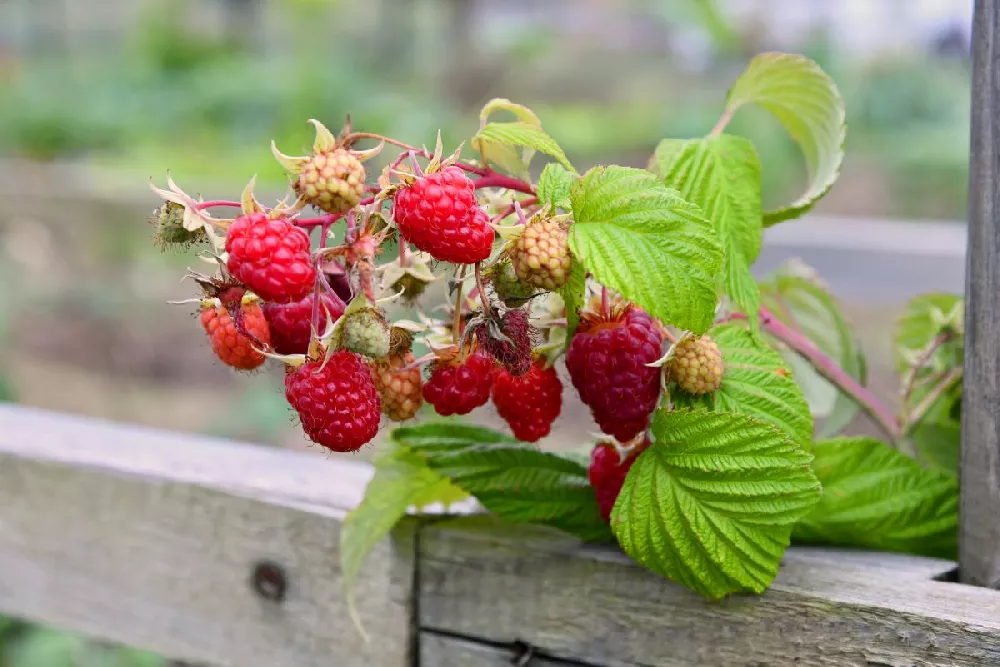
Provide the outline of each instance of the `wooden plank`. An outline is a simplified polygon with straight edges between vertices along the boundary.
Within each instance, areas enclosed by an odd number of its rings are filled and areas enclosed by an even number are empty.
[[[345,511],[357,502],[369,474],[367,467],[325,457],[113,425],[8,406],[0,408],[0,611],[158,652],[190,662],[246,666],[409,665],[413,559],[412,526],[375,548],[357,585],[358,610],[367,630],[376,640],[366,644],[350,622],[338,568],[338,533]],[[284,569],[288,589],[282,602],[262,598],[249,583],[256,564],[273,561]]]
[[[535,654],[530,647],[522,645],[500,646],[485,644],[462,638],[446,636],[432,632],[422,632],[420,636],[420,664],[424,667],[579,667],[585,663],[554,660]]]
[[[696,666],[796,664],[800,667],[843,665],[910,665],[959,667],[1000,663],[1000,591],[932,580],[952,570],[953,562],[874,553],[799,548],[791,549],[772,588],[763,596],[736,596],[714,604],[639,567],[616,550],[581,546],[576,542],[539,529],[506,529],[487,519],[460,519],[421,528],[418,540],[419,621],[422,629],[472,637],[503,645],[520,640],[556,658],[617,667],[644,665]]]
[[[970,217],[967,262],[965,376],[963,385],[960,530],[960,577],[965,583],[1000,588],[1000,409],[1000,338],[997,327],[1000,320],[1000,0],[975,0],[973,51],[972,136],[970,170]]]

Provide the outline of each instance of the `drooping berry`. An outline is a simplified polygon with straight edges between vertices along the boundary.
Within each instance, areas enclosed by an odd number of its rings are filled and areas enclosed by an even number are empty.
[[[516,308],[521,306],[538,293],[535,287],[521,281],[516,274],[511,261],[503,261],[491,267],[484,273],[484,277],[491,283],[494,291],[507,307]]]
[[[315,443],[336,452],[353,452],[374,438],[378,431],[381,407],[379,396],[368,364],[358,355],[341,350],[333,353],[325,363],[321,360],[307,362],[296,368],[289,368],[285,377],[286,398],[298,415],[306,435]]]
[[[264,303],[263,311],[271,330],[271,341],[275,352],[285,355],[292,354],[304,354],[308,351],[312,330],[312,319],[314,299],[312,291],[305,298],[285,304]],[[344,304],[324,292],[319,299],[321,308],[318,323],[320,334],[327,321],[327,313],[331,321],[336,321],[344,312]]]
[[[423,398],[431,404],[439,415],[445,416],[466,414],[488,402],[493,379],[493,360],[479,351],[465,357],[462,362],[457,359],[441,360],[435,363],[428,380],[423,387]]]
[[[569,249],[567,225],[550,218],[543,217],[531,220],[511,247],[510,254],[516,274],[523,282],[545,290],[555,290],[566,284],[572,265],[572,257]]]
[[[370,358],[379,359],[389,354],[390,342],[390,328],[384,313],[381,308],[365,308],[348,313],[345,317],[338,342],[339,346],[345,349]]]
[[[204,307],[200,313],[200,321],[209,339],[213,351],[222,362],[238,370],[252,370],[262,365],[266,361],[262,351],[270,345],[270,331],[263,312],[258,302],[242,303],[241,298],[244,293],[243,289],[227,290],[220,296],[218,305]]]
[[[591,453],[591,459],[588,473],[590,484],[594,489],[600,514],[604,520],[609,522],[612,511],[630,469],[638,457],[649,445],[649,441],[645,440],[642,444],[634,448],[623,458],[615,445],[608,443],[601,443],[595,446]]]
[[[416,361],[411,353],[406,351],[405,355],[392,355],[372,365],[373,379],[381,398],[382,411],[393,421],[404,421],[412,418],[416,415],[423,403],[421,370],[417,367],[406,369]]]
[[[403,239],[440,261],[467,264],[479,262],[489,257],[494,241],[494,231],[485,212],[477,203],[474,184],[459,167],[449,166],[440,171],[418,177],[413,183],[402,188],[395,194],[393,205],[393,217]]]
[[[536,359],[528,372],[520,376],[513,376],[505,368],[499,368],[495,371],[492,395],[494,404],[498,413],[509,425],[516,439],[527,442],[535,442],[549,434],[551,426],[561,411],[562,384],[554,368],[545,368],[544,359]]]
[[[302,168],[293,186],[302,200],[328,213],[342,213],[356,206],[364,196],[365,186],[365,170],[360,160],[347,149],[339,148],[333,150],[312,155]]]
[[[518,376],[528,372],[531,367],[532,350],[535,334],[527,314],[521,310],[511,310],[504,314],[499,322],[492,320],[477,325],[473,330],[480,349],[501,364],[511,375]]]
[[[596,422],[604,432],[623,442],[633,438],[647,427],[650,415],[656,407],[660,394],[661,370],[645,365],[655,361],[661,357],[662,334],[649,315],[637,307],[630,304],[606,316],[593,313],[586,314],[570,344],[566,356],[567,368],[583,402],[589,407]]]
[[[227,266],[231,274],[265,301],[284,303],[295,301],[305,298],[313,288],[316,272],[310,253],[310,243],[308,235],[285,217],[270,218],[266,213],[251,213],[237,217],[230,226],[226,238],[225,248],[229,256]]]
[[[708,335],[698,337],[686,337],[676,345],[673,358],[670,363],[670,375],[681,390],[691,394],[700,395],[717,391],[721,385],[724,371],[722,355],[716,343]]]

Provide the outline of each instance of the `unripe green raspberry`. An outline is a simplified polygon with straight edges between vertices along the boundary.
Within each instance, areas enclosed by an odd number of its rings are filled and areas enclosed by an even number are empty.
[[[166,250],[169,246],[189,246],[199,242],[206,238],[204,229],[200,227],[192,231],[187,229],[183,226],[184,206],[168,201],[154,211],[148,221],[155,227],[154,236],[154,241],[162,250]]]
[[[698,395],[716,392],[721,385],[724,371],[722,355],[718,347],[710,337],[706,335],[701,337],[691,337],[681,340],[676,346],[670,368],[671,376],[681,390],[688,393]]]
[[[503,261],[490,268],[486,273],[486,277],[491,283],[495,292],[508,308],[516,308],[522,305],[529,299],[537,294],[537,289],[533,286],[520,281],[511,262]]]
[[[336,214],[344,212],[356,206],[363,197],[365,189],[365,170],[360,160],[345,148],[337,148],[330,151],[315,153],[304,163],[295,183],[295,190],[304,201],[328,213]]]
[[[515,273],[523,282],[545,290],[556,290],[566,283],[572,267],[572,260],[568,243],[568,229],[560,222],[543,217],[538,219],[533,219],[514,243],[510,253]]]
[[[349,314],[345,314],[339,339],[339,347],[364,356],[375,359],[380,359],[388,355],[390,347],[390,331],[388,323],[384,315],[379,309],[371,308],[366,308]]]

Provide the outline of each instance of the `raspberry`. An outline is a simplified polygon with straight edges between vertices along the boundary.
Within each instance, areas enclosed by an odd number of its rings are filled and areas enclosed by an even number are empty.
[[[516,274],[523,282],[545,290],[555,290],[566,284],[572,265],[572,258],[570,254],[568,240],[568,230],[566,226],[551,219],[542,218],[530,222],[512,246],[510,253]]]
[[[643,443],[632,450],[623,460],[618,449],[611,443],[602,443],[595,446],[591,453],[591,460],[588,473],[590,484],[594,488],[600,513],[603,519],[609,522],[612,511],[628,472],[638,457],[650,444],[647,438]]]
[[[423,403],[422,392],[422,382],[420,369],[416,367],[404,370],[407,365],[413,364],[415,360],[413,354],[408,352],[403,355],[394,355],[373,365],[372,370],[374,381],[381,398],[382,411],[393,421],[404,421],[412,418],[416,415]]]
[[[623,442],[633,438],[647,427],[650,415],[656,407],[660,393],[660,369],[645,366],[661,357],[662,334],[649,315],[630,304],[623,311],[608,317],[589,315],[581,323],[568,348],[566,362],[572,381],[584,403],[589,406],[596,422],[604,432]]]
[[[168,200],[155,211],[148,220],[154,227],[154,242],[161,250],[165,250],[172,246],[189,247],[207,239],[203,226],[192,231],[187,229],[183,226],[183,219],[185,210],[184,206]]]
[[[280,354],[305,354],[308,350],[312,332],[313,292],[310,292],[304,299],[284,304],[264,303],[263,310],[271,331],[271,340],[274,351]],[[344,305],[327,294],[321,294],[320,306],[327,311],[331,320],[335,321],[343,314]],[[326,314],[321,310],[319,322],[320,330],[328,320]]]
[[[496,264],[483,274],[491,283],[496,294],[504,303],[508,307],[515,308],[521,306],[537,293],[535,287],[520,281],[510,260]]]
[[[438,362],[433,369],[428,380],[423,387],[423,398],[431,404],[439,415],[466,414],[488,402],[493,379],[493,362],[487,355],[477,352],[466,357],[462,363],[455,360]]]
[[[365,186],[365,170],[360,160],[348,150],[343,148],[337,148],[332,150],[313,154],[302,166],[302,170],[294,184],[294,188],[302,200],[328,213],[335,214],[345,212],[357,205],[364,196]]]
[[[525,374],[530,370],[533,341],[535,335],[526,312],[519,310],[511,310],[504,315],[499,323],[490,321],[477,325],[473,330],[481,350],[504,366],[511,375],[518,376]]]
[[[345,318],[339,339],[339,346],[345,349],[370,358],[379,359],[389,354],[390,340],[390,331],[388,323],[381,309],[365,308],[348,314]]]
[[[224,364],[240,370],[252,370],[262,365],[266,358],[259,350],[270,346],[270,333],[263,311],[258,303],[243,304],[239,301],[244,291],[240,289],[235,291],[229,290],[220,296],[221,305],[203,308],[200,314],[200,321],[209,339],[213,351]],[[234,321],[234,314],[237,320],[242,322]],[[252,341],[250,337],[257,339]]]
[[[374,438],[378,431],[380,419],[380,399],[369,367],[360,356],[341,350],[333,353],[327,361],[309,361],[297,368],[289,368],[285,377],[286,398],[298,414],[304,431],[313,442],[335,452],[353,452]]]
[[[230,273],[264,300],[281,303],[297,301],[306,297],[312,289],[316,276],[310,253],[310,242],[307,234],[284,217],[270,218],[265,213],[252,213],[237,217],[228,230],[225,246],[229,256],[227,265]]]
[[[492,396],[498,413],[510,426],[515,437],[524,442],[535,442],[549,434],[552,422],[557,418],[561,410],[562,384],[554,368],[545,368],[544,360],[536,359],[528,372],[520,376],[513,376],[505,369],[499,368],[495,371]]]
[[[485,212],[478,205],[473,181],[458,167],[450,166],[438,172],[421,176],[413,183],[400,189],[395,195],[393,205],[393,216],[403,239],[440,261],[464,264],[476,263],[489,257],[494,240],[494,231]]]
[[[691,394],[700,395],[717,391],[721,385],[724,370],[722,355],[717,345],[708,335],[700,337],[689,337],[682,340],[676,345],[670,365],[670,374],[681,390]]]

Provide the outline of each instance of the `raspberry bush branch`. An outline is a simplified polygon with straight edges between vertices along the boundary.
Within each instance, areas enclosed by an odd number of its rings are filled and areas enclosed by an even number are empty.
[[[255,198],[252,179],[239,199],[202,201],[184,193],[168,176],[163,205],[151,218],[160,247],[200,248],[214,275],[196,277],[199,319],[217,359],[238,371],[283,366],[285,395],[307,438],[331,452],[357,452],[391,422],[411,422],[390,432],[365,497],[342,531],[345,584],[360,574],[365,554],[409,508],[474,496],[485,509],[512,523],[545,523],[588,540],[615,540],[639,563],[711,598],[767,588],[797,525],[844,543],[871,544],[870,526],[853,531],[835,523],[848,503],[871,502],[863,511],[893,527],[891,485],[861,496],[820,498],[820,479],[833,465],[810,466],[811,450],[830,451],[815,440],[811,382],[828,382],[872,416],[895,446],[903,438],[900,423],[864,385],[862,364],[831,297],[800,276],[784,277],[809,300],[756,281],[750,270],[760,251],[763,226],[803,214],[830,188],[842,158],[843,106],[832,80],[799,55],[765,54],[756,58],[731,89],[720,120],[707,137],[661,140],[646,169],[600,164],[580,174],[531,109],[505,99],[490,100],[480,113],[479,130],[468,140],[477,162],[445,152],[439,136],[433,151],[347,126],[336,135],[314,119],[315,139],[309,155],[286,156],[272,143],[273,156],[287,171],[294,199],[265,206]],[[918,403],[905,429],[916,451],[940,454],[938,443],[925,442],[945,418],[960,375],[956,315],[939,301],[910,315],[905,328],[908,396]],[[761,165],[751,142],[724,132],[739,107],[758,104],[788,126],[807,159],[809,185],[799,198],[774,212],[761,209]],[[578,400],[595,421],[589,464],[557,448],[564,400]],[[466,416],[491,403],[511,435],[425,416]],[[865,465],[874,478],[900,464],[884,443],[846,444],[875,455]],[[381,152],[395,152],[376,176],[365,167]],[[214,217],[209,209],[239,208],[232,219]],[[908,484],[927,483],[920,468],[908,471]],[[550,160],[538,174],[530,165],[540,157]],[[939,511],[933,530],[949,528]],[[908,517],[927,517],[919,505]]]

